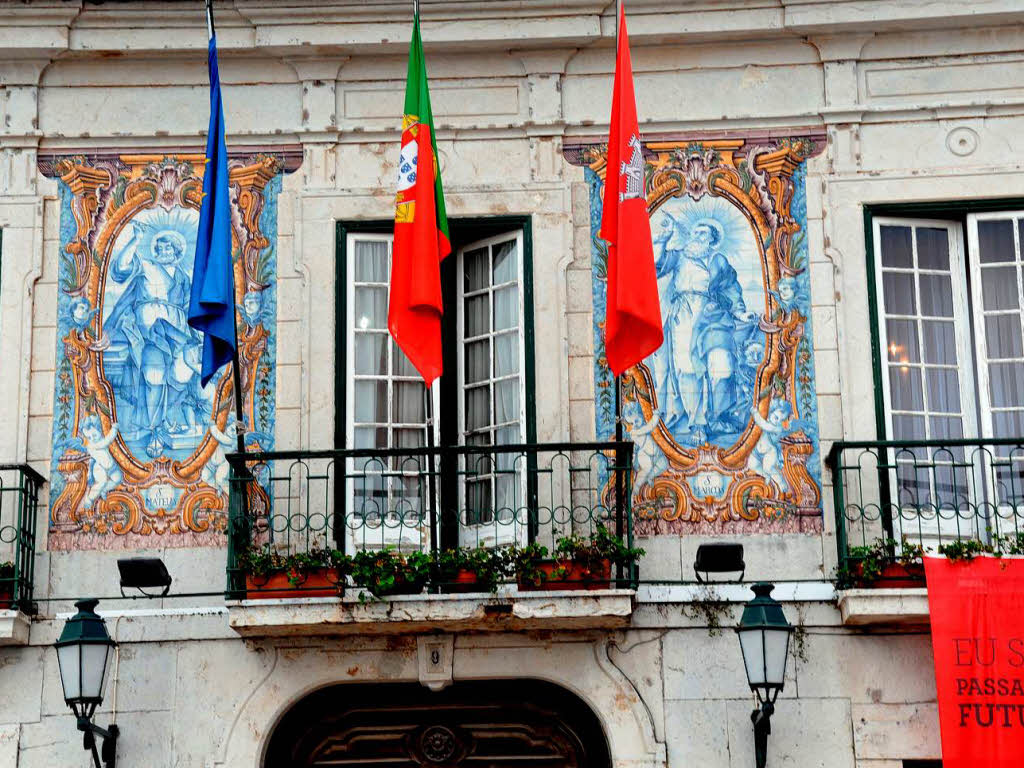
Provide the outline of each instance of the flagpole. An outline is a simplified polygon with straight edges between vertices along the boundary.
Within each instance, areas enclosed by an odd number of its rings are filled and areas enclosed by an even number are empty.
[[[238,348],[239,348],[238,337],[237,311],[234,306],[234,300],[236,291],[234,281],[234,273],[232,269],[232,314],[234,327],[235,345],[232,359],[233,375],[233,383],[236,417],[236,451],[241,454],[245,454],[245,427]],[[215,27],[212,9],[212,0],[205,0],[208,31],[208,40],[212,41],[215,35]]]
[[[212,11],[212,0],[206,0],[206,8],[208,31],[208,39],[212,39],[215,34],[215,30]]]

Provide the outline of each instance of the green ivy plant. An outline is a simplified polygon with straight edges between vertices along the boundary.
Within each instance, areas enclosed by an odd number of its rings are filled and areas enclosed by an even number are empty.
[[[539,586],[546,580],[558,581],[567,578],[571,564],[580,567],[584,572],[585,577],[599,577],[606,561],[614,565],[629,565],[646,554],[643,549],[629,547],[603,525],[598,525],[590,537],[575,535],[561,537],[556,540],[554,551],[549,559],[547,547],[534,543],[523,547],[512,548],[513,569],[519,582]],[[548,572],[541,568],[541,564],[554,560],[557,565]]]
[[[389,546],[379,550],[364,550],[357,553],[352,557],[351,575],[356,584],[368,590],[373,596],[378,598],[398,592],[415,593],[421,591],[430,579],[433,566],[431,555],[423,552],[402,553]],[[360,592],[360,601],[365,601],[365,594]]]
[[[434,557],[436,579],[442,583],[452,583],[460,571],[467,571],[475,575],[477,582],[484,590],[494,593],[499,585],[511,574],[511,547],[490,548],[479,546],[474,548],[461,548],[438,551]]]
[[[535,542],[522,547],[513,547],[510,552],[510,562],[517,581],[523,584],[531,584],[537,587],[541,585],[549,578],[547,573],[541,568],[541,564],[549,561],[548,548]],[[564,579],[569,570],[563,566],[559,566],[551,574],[551,578],[558,579]]]
[[[903,537],[897,546],[896,540],[891,538],[879,538],[869,545],[849,547],[847,565],[837,570],[837,581],[841,589],[856,586],[871,586],[879,580],[885,567],[893,563],[898,563],[905,567],[921,565],[925,551],[924,547]]]
[[[239,554],[237,561],[238,567],[245,573],[258,578],[266,578],[275,573],[285,573],[291,586],[300,586],[310,572],[323,568],[335,568],[339,576],[339,584],[351,571],[351,558],[336,549],[315,547],[305,551],[293,552],[282,551],[269,544],[248,548]]]
[[[11,561],[0,562],[0,579],[13,579],[14,575],[14,563]]]

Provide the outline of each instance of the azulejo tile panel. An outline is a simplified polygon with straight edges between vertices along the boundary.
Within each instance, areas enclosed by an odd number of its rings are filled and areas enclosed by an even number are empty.
[[[203,155],[109,155],[53,157],[42,162],[43,171],[59,179],[61,203],[57,352],[50,496],[49,545],[51,549],[121,549],[175,546],[224,546],[227,517],[227,453],[235,449],[234,391],[230,365],[225,367],[203,388],[200,382],[201,336],[186,324],[202,187]],[[253,449],[271,449],[274,434],[277,199],[285,166],[279,156],[256,154],[230,162],[233,256],[246,445]]]
[[[663,347],[620,377],[621,416],[625,435],[635,443],[632,501],[636,533],[645,534],[821,531],[821,477],[811,332],[805,184],[806,158],[821,148],[818,137],[806,137],[647,142],[644,147],[648,204],[664,331]],[[570,151],[570,158],[584,165],[590,192],[594,316],[596,425],[599,440],[613,437],[615,420],[615,383],[604,357],[607,244],[599,237],[605,168],[604,146],[585,146]]]

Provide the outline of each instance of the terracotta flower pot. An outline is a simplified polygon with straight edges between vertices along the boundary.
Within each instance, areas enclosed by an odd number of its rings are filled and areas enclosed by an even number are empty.
[[[609,560],[602,560],[600,568],[593,570],[586,569],[583,565],[573,562],[544,561],[538,564],[538,569],[545,574],[545,578],[538,584],[518,580],[519,589],[523,591],[597,590],[608,589],[610,585],[611,573],[611,564]],[[564,575],[555,571],[565,568]]]
[[[476,573],[466,569],[459,569],[455,575],[448,583],[445,587],[445,591],[449,593],[471,593],[487,591],[480,583]]]
[[[906,566],[897,562],[888,564],[883,568],[880,579],[873,585],[877,588],[920,588],[925,586],[925,574],[923,564],[912,563]]]
[[[12,607],[13,599],[12,590],[8,587],[0,588],[0,610],[7,610]]]
[[[247,599],[294,599],[308,597],[328,597],[341,595],[344,591],[344,581],[340,578],[336,568],[323,567],[297,574],[299,581],[293,585],[289,580],[289,573],[280,570],[261,577],[246,573]]]

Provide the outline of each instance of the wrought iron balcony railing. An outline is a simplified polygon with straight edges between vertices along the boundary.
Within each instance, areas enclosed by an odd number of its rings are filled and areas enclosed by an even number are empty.
[[[559,539],[571,535],[590,537],[603,527],[632,547],[631,488],[633,446],[631,442],[595,442],[418,448],[267,452],[254,454],[228,454],[231,471],[227,596],[234,599],[245,595],[245,573],[239,559],[243,552],[269,544],[277,552],[292,554],[331,549],[350,555],[367,550],[391,549],[407,555],[464,548],[542,545],[552,554]],[[638,578],[635,563],[616,568],[611,581],[618,586],[633,586]],[[425,588],[440,592],[446,586],[434,577]]]
[[[870,546],[879,540],[891,542],[892,554],[897,555],[903,541],[934,552],[953,541],[975,540],[992,545],[1024,534],[1024,438],[1005,439],[963,439],[955,440],[836,442],[826,459],[833,481],[839,568],[847,573],[852,560],[856,560],[856,547]]]
[[[0,464],[0,610],[10,607],[16,608],[28,613],[35,613],[33,594],[35,560],[36,526],[40,492],[45,479],[28,464]]]

